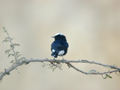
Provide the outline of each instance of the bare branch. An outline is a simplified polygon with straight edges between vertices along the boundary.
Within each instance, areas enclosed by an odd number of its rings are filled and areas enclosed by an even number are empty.
[[[18,66],[20,66],[24,64],[26,64],[26,65],[30,63],[37,62],[43,63],[44,62],[49,62],[51,64],[55,65],[57,68],[56,64],[60,64],[63,63],[67,65],[77,71],[82,73],[86,75],[104,75],[116,72],[120,72],[120,68],[119,68],[115,66],[104,64],[92,61],[84,60],[60,60],[46,59],[25,59],[21,61],[18,61],[12,64],[12,66],[11,66],[3,71],[3,72],[0,73],[0,81],[5,75],[9,75],[11,71],[15,70]],[[99,72],[95,71],[93,72],[89,72],[83,71],[78,68],[77,68],[73,65],[70,63],[84,63],[93,64],[105,67],[112,69],[113,69],[113,70],[105,72]]]
[[[15,70],[20,66],[24,64],[26,65],[30,63],[37,62],[42,63],[46,62],[51,64],[49,64],[53,69],[53,70],[57,68],[61,69],[61,65],[64,64],[66,64],[68,67],[73,69],[83,74],[88,75],[103,75],[101,76],[105,75],[106,76],[102,78],[106,79],[108,76],[108,78],[112,78],[109,74],[116,72],[120,72],[120,67],[119,67],[112,65],[104,64],[93,61],[85,60],[63,60],[47,59],[27,59],[24,57],[22,55],[19,51],[16,51],[15,47],[20,45],[17,43],[15,43],[11,40],[13,40],[10,36],[6,29],[3,26],[3,29],[7,36],[3,41],[6,42],[8,42],[10,47],[8,48],[10,49],[5,50],[5,53],[8,54],[8,57],[13,57],[14,59],[15,60],[11,60],[12,65],[8,68],[6,69],[2,72],[0,72],[0,80],[5,76],[10,74],[13,70]],[[77,63],[79,64],[81,63],[92,64],[101,66],[105,68],[109,68],[111,70],[109,71],[98,72],[98,71],[94,69],[95,70],[85,71],[80,69],[74,66],[73,63]]]

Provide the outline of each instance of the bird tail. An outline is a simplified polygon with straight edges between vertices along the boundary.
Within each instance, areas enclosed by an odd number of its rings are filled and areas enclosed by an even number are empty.
[[[56,59],[58,55],[57,52],[52,52],[51,56],[55,57]]]

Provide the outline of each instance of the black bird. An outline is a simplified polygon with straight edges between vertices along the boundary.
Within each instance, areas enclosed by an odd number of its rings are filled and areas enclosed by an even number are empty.
[[[53,56],[55,58],[59,57],[57,56],[62,56],[66,54],[67,52],[67,50],[69,46],[67,42],[66,37],[62,34],[58,33],[54,36],[52,37],[55,39],[51,45],[51,49],[52,53],[51,56]]]

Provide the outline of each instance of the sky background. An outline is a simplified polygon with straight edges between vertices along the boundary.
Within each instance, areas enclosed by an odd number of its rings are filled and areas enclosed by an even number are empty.
[[[20,43],[21,46],[17,48],[26,58],[52,58],[51,55],[50,46],[53,40],[52,36],[59,32],[65,34],[67,38],[69,45],[68,54],[63,58],[70,60],[75,60],[82,59],[93,60],[97,62],[119,66],[120,66],[120,24],[120,0],[0,0],[0,72],[11,65],[10,60],[4,52],[8,47],[7,43],[2,43],[2,40],[6,37],[4,33],[1,28],[5,26],[10,35],[14,40],[16,42]],[[16,70],[12,72],[9,76],[5,76],[5,77],[0,83],[0,90],[120,90],[120,74],[112,74],[113,78],[104,80],[101,76],[90,76],[84,75],[78,72],[71,69],[64,65],[62,66],[63,70],[56,69],[54,72],[49,68],[47,66],[43,68],[41,63],[32,63],[28,65],[24,65],[20,67]],[[99,71],[103,71],[104,69],[100,67],[86,64],[74,64],[81,69],[87,71],[95,68],[99,70]]]

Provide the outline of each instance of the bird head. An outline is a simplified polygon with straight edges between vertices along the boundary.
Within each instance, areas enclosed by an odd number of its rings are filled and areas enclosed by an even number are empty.
[[[66,39],[65,35],[61,34],[62,33],[58,33],[53,36],[51,37],[54,38],[56,40],[62,40],[66,41]]]

